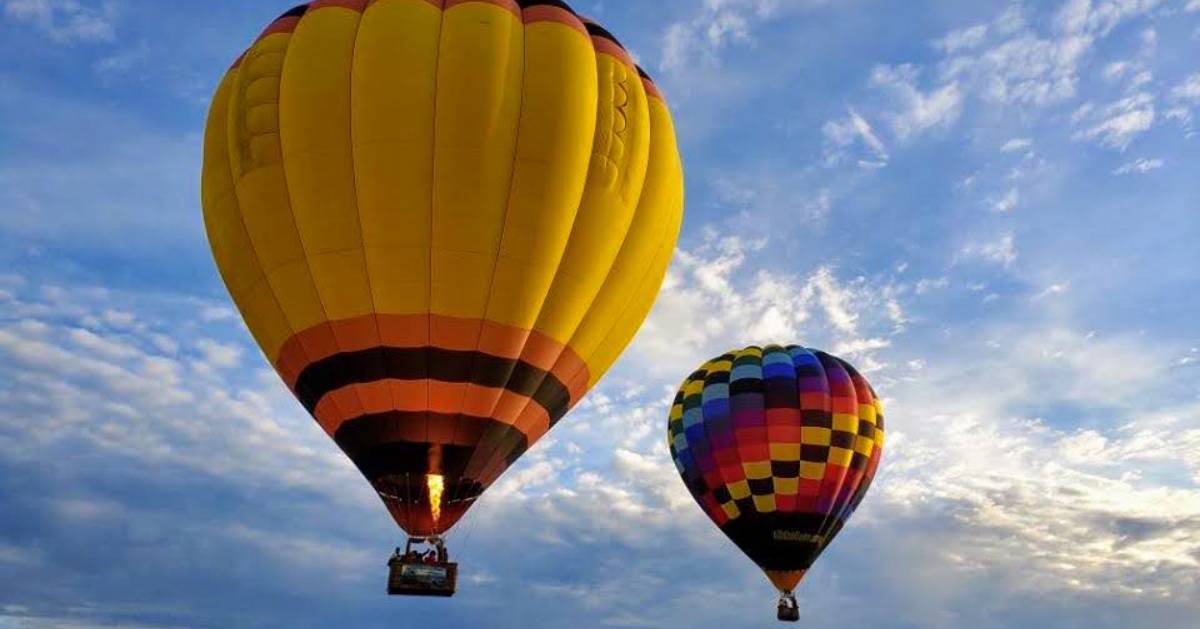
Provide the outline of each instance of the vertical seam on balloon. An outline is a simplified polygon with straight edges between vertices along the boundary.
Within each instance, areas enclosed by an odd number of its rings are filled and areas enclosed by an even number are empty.
[[[434,58],[432,104],[431,110],[432,114],[430,141],[430,195],[428,211],[429,215],[427,246],[428,244],[426,294],[427,300],[425,305],[426,317],[426,358],[425,362],[427,371],[431,355],[429,348],[432,344],[432,329],[433,307],[432,298],[433,288],[434,228],[437,172],[437,126],[439,111],[437,104],[440,85],[440,75],[445,18],[445,0],[436,0],[439,13],[437,24],[438,31],[436,41]],[[433,420],[428,415],[431,397],[431,385],[427,382],[425,386],[426,399],[424,408],[427,410],[424,440],[429,443],[429,422]]]
[[[287,214],[290,218],[303,254],[303,262],[318,303],[321,307],[323,323],[328,325],[329,321],[328,310],[317,286],[310,262],[310,255],[299,228],[295,213],[287,169],[287,162],[284,147],[284,138],[281,106],[280,113],[279,135],[280,139],[280,166],[288,208]],[[299,31],[302,23],[311,13],[306,12],[299,20],[284,53],[280,74],[280,102],[282,102],[282,89],[286,73],[287,63],[296,35]],[[334,342],[337,346],[337,340],[335,335]]]
[[[555,273],[541,298],[537,313],[533,316],[533,321],[527,337],[518,354],[518,358],[522,357],[533,335],[541,333],[537,331],[537,323],[544,310],[547,301],[553,289],[563,257],[566,255],[570,240],[571,231],[567,231],[566,241],[563,245],[563,251],[556,264]],[[480,482],[484,482],[484,477],[490,474],[490,470],[494,465],[498,465],[496,458],[498,448],[493,448],[486,458],[480,459],[482,465],[477,468]],[[572,230],[576,220],[586,192],[586,174],[584,185],[580,187],[579,196],[575,203],[575,211],[572,217]],[[514,415],[514,421],[519,421],[520,417],[529,405],[530,399],[521,404]],[[553,372],[554,363],[551,363],[542,378],[537,381],[538,388]],[[521,431],[525,436],[526,441],[525,446],[526,450],[534,446],[535,440],[527,433]],[[572,351],[567,343],[563,343],[555,360],[564,352]],[[593,131],[591,135],[591,139],[594,148],[595,131],[593,126]],[[522,12],[521,22],[523,30],[525,28],[523,9]],[[594,48],[589,46],[589,50],[593,50],[593,66],[595,63]],[[498,399],[492,409],[493,413],[499,403]],[[512,373],[510,372],[506,385],[511,381]],[[569,381],[561,383],[565,386],[569,386]],[[471,464],[475,462],[472,456]],[[505,470],[500,470],[500,475]],[[550,417],[551,422],[555,419]],[[511,454],[511,450],[506,455]]]
[[[849,466],[832,488],[830,492],[830,505],[827,511],[823,516],[821,524],[817,530],[817,536],[823,536],[827,534],[831,525],[835,520],[834,516],[836,500],[849,473]],[[841,360],[824,352],[816,352],[818,358],[825,356],[846,374],[849,387],[856,406],[856,434],[857,432],[857,394],[853,380],[849,378],[849,373],[843,365]],[[831,442],[829,452],[826,458],[825,477],[828,478],[829,469],[832,465],[830,460],[835,446]],[[833,416],[836,412],[832,405],[834,397],[832,387],[830,387],[831,413],[831,423],[833,420]],[[825,379],[829,379],[827,370]],[[836,431],[831,428],[831,435]],[[824,478],[821,486],[825,485]]]
[[[522,123],[527,113],[525,106],[526,57],[524,23],[519,16],[514,19],[521,35],[521,88],[519,92],[517,123],[514,133],[513,150],[510,167],[508,189],[504,202],[504,218],[495,246],[492,274],[485,297],[481,321],[475,344],[475,352],[472,356],[468,373],[473,373],[476,367],[481,340],[487,323],[499,264],[500,255],[512,210],[512,196],[516,178],[516,165],[521,146],[520,140]],[[473,387],[469,384],[463,387],[463,400],[455,420],[454,435],[456,438],[462,425],[463,409]],[[471,462],[479,453],[475,452],[468,459],[467,470]],[[512,57],[512,37],[509,41],[509,56]],[[458,490],[452,490],[451,500],[456,497]],[[489,460],[495,452],[489,452],[485,461]],[[484,430],[491,430],[495,427],[490,426]],[[499,450],[498,444],[493,450]],[[496,409],[493,404],[492,413]]]
[[[610,264],[610,266],[596,291],[592,294],[587,306],[584,310],[582,315],[573,328],[567,336],[567,340],[562,344],[562,348],[555,358],[555,366],[567,351],[574,351],[571,346],[571,342],[574,338],[579,329],[587,318],[587,315],[595,301],[602,291],[605,283],[620,256],[620,252],[625,240],[629,234],[629,229],[632,225],[637,212],[637,207],[635,206],[633,214],[631,214],[629,223],[626,227],[626,230],[622,238],[622,243],[617,248],[617,252]],[[547,296],[547,300],[557,284],[557,280],[564,276],[556,274],[555,281],[552,281]],[[600,157],[600,159],[608,160],[607,151],[602,155],[598,155],[595,151],[596,144],[594,142],[591,157]],[[529,401],[526,401],[520,408],[517,418],[529,407]],[[596,48],[594,41],[592,47],[598,65],[600,53]],[[538,317],[535,321],[534,327],[536,328],[537,323],[544,311],[546,300],[543,301],[542,309],[539,313]],[[585,182],[583,193],[581,197],[580,205],[582,206],[583,200],[586,196],[587,186]],[[575,224],[572,231],[567,238],[567,246],[570,247],[571,237],[574,233]],[[648,167],[645,173],[643,171],[643,186],[645,177],[648,172]],[[640,199],[640,189],[639,191],[639,198],[632,201],[636,204]],[[544,378],[538,382],[539,386],[544,382]],[[623,195],[620,196],[622,200],[628,202]],[[649,132],[649,122],[647,125],[647,135]],[[599,72],[596,79],[599,85]],[[553,425],[548,425],[547,430],[553,427]],[[591,161],[589,161],[589,170],[591,167]],[[599,111],[597,111],[597,118],[599,118]],[[611,148],[611,141],[608,146]],[[575,217],[578,218],[578,211]],[[560,261],[560,271],[561,269],[561,259]],[[587,366],[586,361],[583,366]],[[551,418],[552,423],[555,418]],[[592,141],[595,142],[595,137]],[[646,150],[649,151],[649,146]],[[647,155],[647,160],[650,158]],[[559,420],[563,419],[560,416]],[[527,445],[532,446],[532,444]]]
[[[358,219],[359,237],[362,248],[362,261],[371,309],[371,316],[376,335],[377,342],[382,346],[382,332],[377,315],[378,309],[371,279],[371,270],[367,251],[366,232],[364,226],[360,201],[358,169],[355,157],[354,96],[354,78],[357,59],[359,38],[361,34],[362,23],[366,16],[366,9],[364,5],[364,11],[356,13],[355,31],[351,49],[348,77],[347,91],[349,138],[348,144],[354,195],[354,210]],[[397,405],[392,387],[387,387],[388,396],[391,400],[391,409]],[[361,393],[359,393],[360,402],[366,411],[367,404]],[[382,355],[379,359],[382,367]]]
[[[647,117],[646,135],[647,149],[647,165],[643,177],[642,186],[639,190],[637,198],[630,200],[621,195],[621,199],[626,202],[631,202],[635,205],[634,210],[624,236],[610,267],[596,292],[590,300],[588,309],[577,323],[568,340],[564,345],[570,347],[587,321],[591,309],[599,298],[604,292],[605,287],[612,275],[613,270],[622,258],[621,253],[632,232],[632,228],[636,221],[641,210],[641,202],[645,197],[645,184],[649,176],[650,161],[655,157],[651,154],[653,147],[653,118],[650,114],[648,96],[646,100]],[[606,340],[626,312],[631,303],[635,301],[634,296],[635,290],[626,302],[625,306],[619,308],[617,318],[614,318],[609,327],[609,331],[600,340]],[[579,356],[582,365],[566,380],[570,381],[578,374],[581,369],[591,369],[590,360],[595,357],[596,351],[602,345],[598,344],[588,357]],[[642,282],[649,275],[652,268],[647,268],[646,272],[635,286],[640,287]],[[627,128],[632,126],[632,122],[626,121]],[[616,139],[611,139],[609,145],[617,141]],[[659,253],[659,249],[655,248],[655,254]],[[616,136],[615,131],[612,136]]]
[[[227,138],[226,157],[230,167],[231,189],[233,193],[233,199],[237,207],[237,212],[240,223],[247,236],[247,239],[258,263],[259,271],[262,275],[261,280],[283,319],[289,333],[293,336],[297,332],[290,322],[279,298],[269,280],[269,272],[259,251],[250,235],[250,231],[246,222],[245,212],[237,192],[238,175],[233,171],[232,153],[234,146],[228,142],[228,134],[232,127],[230,120],[235,114],[235,107],[238,103],[236,98],[238,94],[237,88],[243,79],[241,69],[239,69],[233,88],[228,96],[229,100],[226,104],[227,110],[226,123],[228,127],[226,131]],[[275,364],[278,356],[267,356],[274,368],[279,369]],[[284,51],[284,58],[290,45],[290,39]],[[282,143],[280,147],[281,162],[282,164]],[[282,74],[282,61],[281,63],[281,76]],[[301,348],[301,352],[307,353]]]
[[[638,281],[634,284],[634,288],[625,302],[619,309],[616,316],[608,327],[591,353],[587,357],[581,356],[584,366],[590,367],[590,362],[613,336],[619,323],[622,322],[636,304],[639,291],[647,280],[655,273],[654,263],[662,253],[664,248],[674,249],[678,232],[676,224],[671,230],[664,233],[662,239],[655,248],[653,255],[649,258],[650,263]],[[597,383],[603,374],[598,372],[589,376]],[[664,276],[670,265],[670,261],[664,270]],[[651,302],[651,308],[657,297],[657,293]]]

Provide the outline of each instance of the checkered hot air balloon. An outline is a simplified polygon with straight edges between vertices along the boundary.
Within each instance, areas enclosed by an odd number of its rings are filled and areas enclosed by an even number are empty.
[[[225,284],[258,344],[298,399],[369,480],[400,527],[416,536],[438,535],[453,526],[488,486],[545,433],[601,378],[640,327],[658,292],[679,233],[683,204],[682,170],[669,110],[655,85],[607,30],[576,15],[559,0],[320,0],[291,9],[273,22],[230,69],[216,91],[207,125],[202,179],[204,218],[212,250]]]
[[[771,345],[732,351],[707,362],[684,381],[675,398],[668,421],[668,447],[684,483],[706,515],[763,570],[781,594],[780,620],[795,620],[798,616],[793,592],[808,569],[839,532],[863,499],[880,464],[884,437],[882,405],[868,381],[846,361],[822,352],[797,346]]]

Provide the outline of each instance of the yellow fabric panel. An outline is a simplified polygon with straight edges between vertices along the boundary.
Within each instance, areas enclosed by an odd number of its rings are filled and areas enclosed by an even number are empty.
[[[742,480],[726,485],[732,499],[743,499],[749,497],[751,493],[748,482],[746,480]]]
[[[799,482],[799,478],[786,478],[774,477],[774,492],[779,495],[793,496],[798,494]]]
[[[585,183],[596,118],[597,98],[595,54],[588,39],[568,26],[554,22],[536,22],[525,26],[525,59],[522,106],[510,196],[498,260],[487,312],[487,319],[528,329],[534,324],[556,274],[574,222]]]
[[[858,406],[859,416],[859,420],[869,423],[873,425],[876,424],[876,408],[874,404],[860,404]]]
[[[436,80],[442,11],[428,3],[403,0],[383,0],[368,7],[361,20],[353,60],[351,92],[353,150],[359,213],[362,226],[368,277],[376,310],[393,314],[411,314],[428,312],[433,155]]]
[[[702,393],[704,386],[704,380],[702,379],[690,380],[685,386],[684,391],[685,398],[687,396],[698,395]]]
[[[236,68],[226,75],[217,89],[209,113],[206,129],[201,188],[206,232],[222,278],[260,348],[273,360],[279,349],[292,332],[267,282],[243,222],[236,195],[230,159],[228,124],[228,111],[237,73]]]
[[[828,428],[803,426],[801,429],[801,439],[803,444],[808,445],[815,445],[828,446],[831,442],[832,431]]]
[[[854,450],[859,453],[869,457],[872,453],[874,446],[874,440],[860,436],[855,439],[854,446]]]
[[[834,465],[848,467],[852,459],[853,450],[837,447],[830,447],[829,454],[828,463]]]
[[[769,446],[770,456],[773,461],[788,462],[798,461],[800,458],[801,448],[801,444],[797,443],[771,443]]]
[[[748,479],[766,479],[772,477],[771,463],[767,461],[765,462],[743,462],[743,468]]]
[[[508,204],[521,106],[523,63],[523,25],[514,15],[498,6],[484,3],[465,3],[444,12],[438,65],[433,180],[431,311],[436,314],[476,319],[484,315]]]
[[[721,505],[722,508],[725,513],[730,519],[734,519],[740,516],[740,511],[736,505],[736,504],[732,502],[728,502]]]
[[[825,463],[803,462],[800,463],[800,478],[810,480],[819,480],[824,477],[825,467]]]
[[[283,165],[279,131],[278,108],[279,92],[272,94],[270,88],[279,85],[293,35],[278,32],[258,41],[243,57],[230,98],[227,135],[231,149],[229,153],[242,220],[251,243],[251,247],[269,283],[269,288],[291,331],[303,330],[325,320],[324,310],[317,297],[291,207]],[[262,346],[270,359],[276,359],[279,347],[273,344]],[[266,303],[266,298],[257,295],[254,303]],[[277,116],[274,121],[266,120],[271,115]]]
[[[774,495],[768,495],[762,496],[754,495],[753,499],[756,511],[760,513],[768,513],[776,511],[777,506]]]
[[[588,362],[604,339],[612,332],[621,314],[638,295],[638,287],[653,267],[654,259],[665,241],[670,239],[674,221],[682,201],[682,176],[675,135],[669,112],[659,99],[649,99],[650,147],[645,183],[631,227],[604,284],[569,344]],[[600,368],[590,365],[596,372],[607,370],[607,364]],[[659,285],[646,288],[657,293]],[[598,374],[592,374],[594,383],[598,378]]]
[[[230,163],[227,125],[229,100],[233,91],[237,70],[233,69],[223,78],[216,92],[209,112],[205,138],[201,190],[205,226],[214,257],[226,285],[235,300],[243,296],[257,283],[265,280],[246,231],[237,202]]]
[[[335,6],[308,12],[297,27],[288,50],[280,87],[280,126],[285,172],[294,216],[312,271],[312,277],[328,319],[339,320],[372,313],[374,309],[368,283],[357,200],[351,138],[351,68],[360,13]]]
[[[832,416],[832,424],[834,430],[844,432],[857,433],[859,419],[858,415],[835,413]]]
[[[653,307],[662,283],[674,254],[674,249],[679,229],[678,223],[662,244],[641,284],[634,292],[634,298],[625,309],[588,362],[589,368],[589,386],[593,386],[604,376],[624,350],[637,332]],[[724,364],[730,364],[727,360]]]
[[[609,56],[596,55],[598,78],[598,104],[595,134],[586,186],[565,253],[535,328],[556,340],[568,343],[602,286],[624,241],[638,204],[648,165],[650,120],[645,91],[638,74]]]

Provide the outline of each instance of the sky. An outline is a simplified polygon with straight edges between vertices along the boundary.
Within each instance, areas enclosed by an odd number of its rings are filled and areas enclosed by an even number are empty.
[[[664,438],[669,401],[679,380],[708,358],[750,343],[796,343],[832,351],[862,368],[884,400],[889,434],[882,468],[860,511],[797,592],[808,627],[951,628],[1195,628],[1200,608],[1200,258],[1200,138],[1200,0],[909,1],[855,0],[585,0],[573,5],[605,23],[657,79],[673,109],[687,176],[687,214],[676,256],[653,312],[617,366],[575,410],[494,485],[450,538],[463,570],[460,592],[451,600],[401,600],[384,597],[385,559],[400,533],[356,470],[285,390],[238,319],[207,250],[199,204],[200,145],[209,96],[230,61],[288,3],[263,0],[0,0],[0,431],[0,629],[355,627],[677,627],[722,629],[773,626],[774,589],[698,510],[671,465]]]

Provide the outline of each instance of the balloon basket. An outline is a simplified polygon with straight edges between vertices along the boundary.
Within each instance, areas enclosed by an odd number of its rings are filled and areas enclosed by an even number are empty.
[[[785,594],[780,597],[777,610],[777,620],[784,622],[797,622],[799,619],[799,609],[794,595],[790,594]]]
[[[458,563],[450,562],[442,540],[436,537],[431,538],[409,538],[403,554],[398,547],[388,562],[389,572],[387,594],[395,596],[417,596],[452,597],[456,590]],[[423,544],[433,545],[433,549],[424,553],[418,552],[416,547]]]

